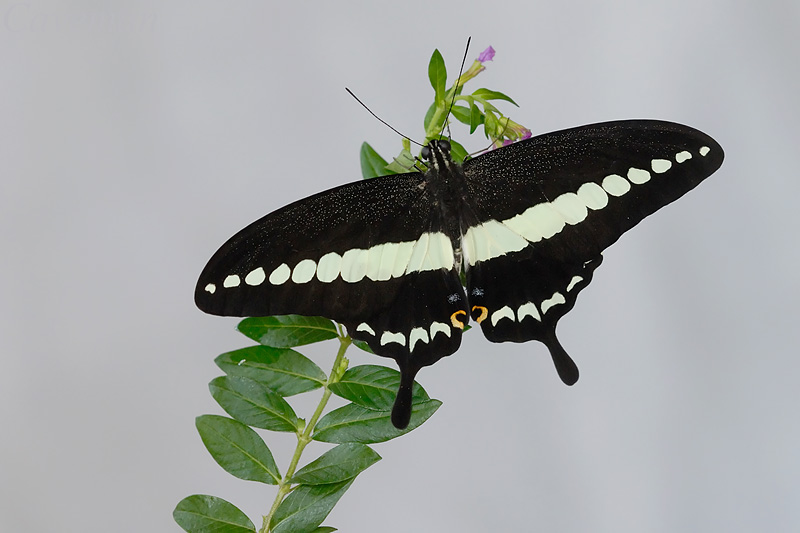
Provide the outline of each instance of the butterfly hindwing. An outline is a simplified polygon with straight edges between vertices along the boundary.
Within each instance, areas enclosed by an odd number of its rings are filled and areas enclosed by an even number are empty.
[[[510,261],[496,262],[480,262],[470,268],[467,278],[467,288],[472,318],[479,323],[486,338],[493,342],[522,342],[537,340],[544,343],[549,349],[560,378],[570,386],[578,380],[578,369],[560,345],[555,335],[555,330],[558,320],[573,308],[578,293],[590,283],[594,269],[602,262],[602,255],[580,266],[564,264],[540,257],[531,248],[511,254]]]
[[[473,319],[479,320],[486,338],[493,342],[539,340],[548,346],[563,381],[571,385],[578,378],[577,370],[555,337],[556,322],[573,306],[578,293],[590,283],[593,272],[602,260],[601,252],[642,219],[691,190],[720,166],[724,155],[720,146],[710,137],[690,127],[659,121],[634,120],[597,124],[556,132],[526,140],[468,161],[462,166],[472,201],[464,242],[467,274],[467,291]]]
[[[441,270],[412,273],[399,280],[401,287],[395,291],[395,295],[376,307],[371,318],[359,323],[343,321],[352,338],[364,340],[376,354],[395,359],[401,372],[401,383],[392,413],[392,421],[396,427],[405,428],[408,424],[410,415],[413,380],[419,370],[456,351],[460,345],[464,326],[467,322],[467,300],[456,269],[447,271]]]

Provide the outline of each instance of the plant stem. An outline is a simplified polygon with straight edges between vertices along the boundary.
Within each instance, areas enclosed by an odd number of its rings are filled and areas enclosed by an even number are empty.
[[[341,367],[345,352],[352,342],[351,337],[339,335],[340,346],[328,377],[324,384],[322,397],[312,416],[306,424],[303,432],[297,435],[297,445],[288,467],[278,486],[278,491],[268,514],[264,516],[260,533],[269,533],[269,524],[274,514],[283,500],[294,489],[290,481],[296,470],[302,454],[305,448],[312,440],[311,435],[327,404],[332,393],[329,386],[339,381],[344,371]]]

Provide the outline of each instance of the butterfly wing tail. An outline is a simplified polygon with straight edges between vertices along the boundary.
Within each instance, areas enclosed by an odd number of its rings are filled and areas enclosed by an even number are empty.
[[[579,377],[579,371],[577,366],[558,340],[553,329],[553,333],[542,340],[547,347],[550,353],[557,372],[560,378],[564,384],[570,386],[576,383]]]
[[[418,369],[404,367],[401,373],[401,380],[395,401],[392,409],[391,418],[392,424],[398,429],[404,429],[409,425],[412,409],[412,399],[414,379]]]

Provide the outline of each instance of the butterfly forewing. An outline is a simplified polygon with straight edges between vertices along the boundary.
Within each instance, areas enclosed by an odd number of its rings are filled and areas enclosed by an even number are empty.
[[[368,250],[378,243],[410,241],[408,232],[419,233],[427,222],[425,200],[418,187],[423,175],[413,173],[348,184],[293,203],[266,216],[237,233],[216,252],[200,275],[195,294],[196,304],[207,313],[231,316],[264,316],[290,313],[327,316],[336,320],[365,318],[382,301],[380,292],[346,280],[364,281],[366,272],[360,272],[364,254],[351,250]],[[398,278],[390,275],[391,285],[398,286]],[[340,261],[350,251],[346,261]]]
[[[564,221],[566,229],[545,240],[555,244],[550,253],[560,254],[562,258],[583,257],[589,252],[599,253],[645,217],[685,194],[714,172],[722,163],[723,151],[717,142],[698,130],[678,124],[651,120],[630,120],[596,124],[550,133],[519,142],[468,161],[464,165],[470,197],[484,218],[500,220],[520,231],[527,231],[534,241],[556,231]]]

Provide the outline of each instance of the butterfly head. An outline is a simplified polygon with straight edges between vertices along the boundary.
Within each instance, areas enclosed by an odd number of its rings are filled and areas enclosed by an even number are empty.
[[[451,161],[451,157],[450,153],[451,149],[451,145],[449,141],[445,139],[434,139],[421,149],[421,157],[434,168],[439,169],[448,166],[447,163]]]

